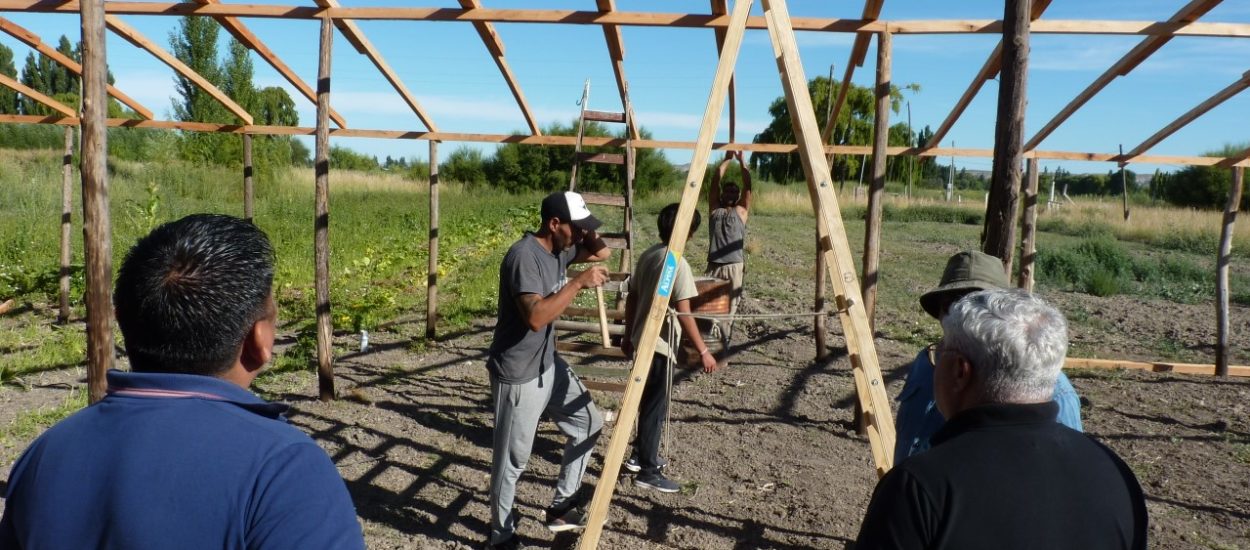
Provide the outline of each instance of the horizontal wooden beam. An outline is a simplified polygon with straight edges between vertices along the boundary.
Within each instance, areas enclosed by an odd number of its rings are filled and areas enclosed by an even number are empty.
[[[105,15],[105,25],[116,34],[136,46],[149,52],[184,77],[190,80],[207,93],[221,103],[232,113],[247,124],[254,123],[253,116],[227,95],[176,57],[162,48],[122,21],[115,15]]]
[[[1209,364],[1172,363],[1166,362],[1145,362],[1121,360],[1066,358],[1064,369],[1117,369],[1142,370],[1154,372],[1199,375],[1214,375],[1215,365]],[[1250,377],[1250,366],[1230,366],[1229,376]]]
[[[429,140],[446,142],[509,143],[536,145],[576,145],[576,136],[518,135],[366,129],[339,129],[330,129],[330,135],[339,138],[359,138]],[[261,135],[315,135],[315,128],[257,125],[240,125],[194,122],[142,120],[111,118],[106,120],[109,127],[150,128],[203,132]],[[1250,148],[1231,157],[1189,156],[1138,156],[1134,162],[1165,164],[1230,167],[1235,166],[1250,167]],[[887,155],[895,156],[943,157],[947,156],[993,158],[993,149],[908,147],[887,147]],[[1098,153],[1037,150],[1024,153],[1025,158],[1103,162],[1114,162],[1120,157],[1119,153]],[[713,143],[713,150],[767,153],[789,153],[798,151],[795,144],[723,142]],[[74,117],[23,115],[0,115],[0,123],[78,125],[78,119]],[[649,149],[694,149],[694,141],[633,140],[634,147]],[[853,155],[871,154],[871,146],[825,145],[826,154]],[[619,138],[585,136],[583,146],[623,147],[626,140]]]
[[[77,117],[77,111],[52,98],[23,84],[19,81],[0,72],[0,86],[4,86],[14,90],[26,97],[46,106],[68,117]]]
[[[1245,72],[1241,78],[1215,94],[1178,118],[1135,147],[1121,159],[1121,162],[1128,162],[1147,151],[1152,147],[1199,117],[1250,86],[1250,72]]]
[[[12,36],[33,49],[81,77],[83,70],[80,64],[42,41],[38,36],[24,28],[4,18],[0,18],[0,30]],[[153,113],[137,101],[123,93],[112,85],[107,85],[107,93],[145,119],[154,119]]]
[[[492,23],[488,21],[474,21],[473,25],[490,53],[515,99],[530,130],[535,135],[541,135],[541,130],[513,73],[505,57],[505,48]],[[479,0],[459,0],[460,5],[467,10],[482,10]]]
[[[365,20],[403,20],[445,22],[491,22],[695,28],[725,28],[729,16],[701,13],[611,12],[560,10],[421,8],[390,7],[386,8],[326,8],[303,6],[251,4],[208,4],[161,2],[105,2],[106,12],[114,14],[185,16],[189,15],[305,19],[331,18]],[[1093,20],[1037,20],[1030,25],[1031,34],[1094,34],[1172,36],[1250,37],[1250,23],[1184,23],[1144,21]],[[793,18],[794,29],[798,31],[842,32],[880,32],[888,30],[893,34],[1001,34],[1001,20],[922,20],[866,21],[859,19],[813,18]],[[0,0],[0,11],[79,13],[79,3],[74,0]],[[764,17],[750,17],[747,23],[749,29],[766,29]]]
[[[303,80],[255,35],[244,23],[234,16],[218,16],[214,19],[242,44],[255,52],[281,75],[305,97],[316,105],[316,95],[312,88]],[[347,128],[346,120],[332,108],[329,112],[330,118],[341,128]],[[220,0],[195,0],[202,4],[215,4]]]

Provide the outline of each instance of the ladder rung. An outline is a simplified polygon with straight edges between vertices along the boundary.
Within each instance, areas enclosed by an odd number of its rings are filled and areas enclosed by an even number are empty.
[[[605,153],[594,153],[584,152],[579,154],[580,160],[584,162],[604,164],[622,165],[626,162],[623,154]]]
[[[626,207],[626,200],[624,196],[620,195],[597,193],[581,193],[585,201],[589,204]]]
[[[621,237],[610,237],[605,235],[601,235],[602,240],[608,248],[615,250],[622,250],[630,248],[628,239]]]
[[[618,382],[597,382],[593,380],[582,380],[582,385],[585,386],[587,390],[604,391],[615,393],[625,393],[625,384]]]
[[[583,116],[584,119],[594,121],[624,123],[625,121],[625,113],[619,112],[612,112],[589,110],[585,110]]]
[[[564,310],[564,315],[572,317],[598,318],[598,308],[569,307]],[[607,318],[611,320],[624,320],[625,316],[625,311],[618,309],[606,309]]]
[[[627,281],[631,274],[627,272],[609,272],[609,281],[613,281],[618,282]],[[567,276],[571,279],[576,277],[581,274],[584,270],[575,270],[571,269],[567,272]]]
[[[599,334],[601,329],[599,322],[571,321],[572,320],[557,319],[554,323],[556,330],[563,331],[587,333]],[[624,335],[624,325],[614,324],[608,324],[607,327],[609,335]]]
[[[581,342],[557,342],[556,347],[558,351],[596,355],[621,359],[625,358],[624,352],[618,348],[604,348],[600,344]]]

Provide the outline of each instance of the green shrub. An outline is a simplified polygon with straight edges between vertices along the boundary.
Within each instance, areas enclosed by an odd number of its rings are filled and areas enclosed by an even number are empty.
[[[1104,269],[1101,269],[1094,272],[1087,281],[1086,288],[1087,293],[1095,296],[1104,297],[1114,295],[1120,293],[1120,279],[1114,274]]]

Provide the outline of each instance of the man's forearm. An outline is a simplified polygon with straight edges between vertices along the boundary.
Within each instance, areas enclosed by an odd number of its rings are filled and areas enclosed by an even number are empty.
[[[529,310],[527,322],[531,330],[537,331],[554,322],[572,302],[576,295],[583,287],[573,279],[567,283],[557,292],[535,301]]]

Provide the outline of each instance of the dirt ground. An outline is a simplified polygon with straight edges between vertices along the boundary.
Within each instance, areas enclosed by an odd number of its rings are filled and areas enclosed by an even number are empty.
[[[672,461],[668,472],[684,486],[680,494],[660,494],[638,489],[622,476],[601,543],[602,548],[754,549],[759,548],[845,548],[854,538],[876,479],[866,438],[855,435],[851,411],[853,385],[836,323],[832,323],[833,360],[815,363],[811,329],[803,321],[742,322],[732,343],[732,366],[712,375],[681,373],[676,384],[665,455]],[[400,324],[372,334],[369,352],[341,354],[336,369],[340,401],[325,403],[316,400],[315,376],[304,371],[267,376],[257,385],[268,397],[293,403],[291,421],[314,437],[335,460],[354,498],[370,548],[479,548],[486,535],[489,513],[486,505],[492,419],[483,357],[490,338],[490,321],[482,321],[467,330],[424,345],[413,345],[418,323]],[[1068,373],[1082,396],[1085,430],[1117,451],[1136,471],[1148,496],[1153,548],[1250,548],[1250,380],[1135,372],[1088,370]],[[1067,311],[1079,307],[1106,321],[1104,329],[1074,329],[1073,340],[1107,351],[1109,357],[1148,359],[1134,344],[1145,335],[1167,334],[1184,345],[1202,346],[1196,334],[1208,332],[1209,308],[1116,297],[1107,299],[1062,294],[1050,296]],[[544,422],[518,495],[522,534],[541,546],[566,547],[576,544],[575,536],[552,537],[541,525],[542,508],[549,503],[562,443],[554,424]],[[45,372],[23,381],[30,389],[0,388],[0,422],[8,423],[19,411],[61,403],[83,376],[80,367]],[[878,350],[891,397],[896,396],[915,346],[879,337]],[[596,484],[610,433],[604,432],[587,479]],[[1248,311],[1236,311],[1234,332],[1250,332]],[[356,335],[340,335],[339,350],[358,347]],[[596,394],[601,406],[616,407],[615,394]],[[598,362],[593,372],[627,365]],[[14,455],[25,443],[13,442],[5,455]],[[748,301],[746,310],[773,305]]]

